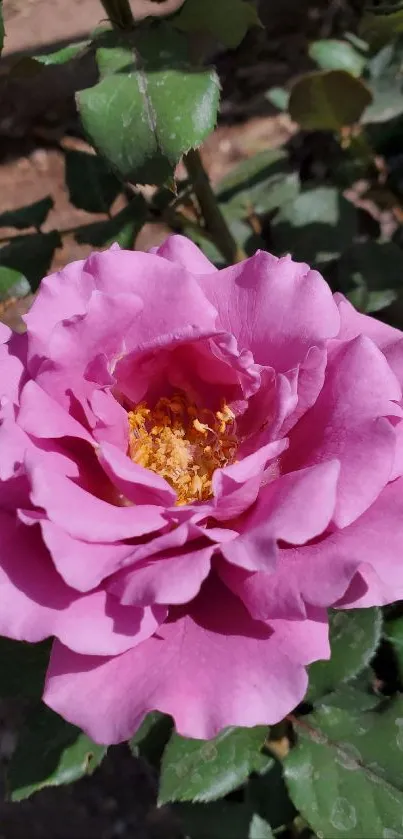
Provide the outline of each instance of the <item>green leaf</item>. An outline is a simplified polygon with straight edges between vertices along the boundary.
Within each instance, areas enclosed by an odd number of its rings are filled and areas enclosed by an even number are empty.
[[[70,44],[54,52],[46,53],[37,55],[30,57],[37,63],[47,66],[61,65],[83,54],[92,41],[86,40],[82,41]]]
[[[272,760],[261,752],[267,733],[267,727],[259,726],[251,729],[235,728],[224,729],[215,739],[206,742],[184,738],[174,733],[165,750],[162,763],[159,799],[160,804],[175,801],[212,801],[222,797],[242,784],[252,771],[258,771]]]
[[[336,692],[326,695],[322,702],[328,707],[335,706],[340,709],[356,713],[358,709],[361,711],[367,711],[375,709],[380,703],[380,696],[374,692],[374,682],[375,678],[374,673],[369,666],[356,677],[349,682],[340,684]]]
[[[369,50],[369,46],[367,42],[361,38],[358,37],[355,33],[351,32],[345,32],[344,35],[345,40],[347,41],[360,52],[368,54]]]
[[[103,159],[96,155],[74,150],[65,150],[65,157],[66,170],[65,175],[70,201],[74,206],[92,213],[104,213],[109,211],[111,206],[122,188],[121,184],[105,163]]]
[[[338,265],[338,284],[340,289],[349,299],[357,309],[363,312],[375,312],[388,306],[400,296],[403,290],[403,251],[394,242],[383,242],[369,241],[354,244],[342,257]]]
[[[279,110],[282,111],[287,111],[289,107],[289,92],[285,88],[279,87],[271,87],[265,94],[265,98]]]
[[[16,801],[22,800],[44,787],[71,783],[86,774],[91,774],[101,761],[106,752],[106,747],[95,744],[77,728],[71,725],[45,706],[41,704],[29,718],[24,729],[21,733],[16,750],[11,761],[8,773],[8,784],[11,800]]]
[[[206,31],[228,48],[236,48],[244,38],[249,28],[261,25],[255,6],[246,0],[203,0],[203,4],[198,0],[187,0],[172,21],[176,27],[184,32],[191,32]]]
[[[260,235],[253,230],[249,222],[238,217],[229,208],[228,212],[225,205],[222,205],[223,214],[227,221],[232,234],[237,243],[248,256],[254,255],[258,249],[264,249],[265,245],[264,241]]]
[[[290,169],[287,155],[283,150],[269,149],[253,156],[236,166],[218,185],[216,193],[220,203],[226,204],[226,213],[231,215],[245,217],[252,210],[258,214],[268,213],[296,197],[299,190],[299,182],[298,175]]]
[[[6,245],[0,249],[0,266],[12,268],[24,275],[28,280],[32,291],[36,290],[41,280],[47,273],[51,265],[56,248],[61,246],[60,234],[56,231],[52,231],[48,233],[40,233],[16,237]]]
[[[373,101],[363,115],[362,120],[363,124],[382,123],[393,119],[403,113],[403,89],[401,68],[403,59],[403,44],[401,38],[394,42],[389,43],[374,56],[370,60],[368,64],[368,84],[373,95]]]
[[[330,661],[317,661],[309,667],[309,687],[306,699],[310,701],[314,701],[337,688],[339,683],[350,680],[368,665],[379,644],[382,630],[382,614],[378,608],[366,609],[331,611],[329,615],[331,656]]]
[[[399,697],[389,702],[384,702],[376,711],[346,710],[324,705],[313,714],[295,721],[295,727],[298,738],[297,745],[285,760],[286,781],[294,804],[316,833],[330,839],[342,835],[352,839],[373,839],[398,837],[402,835],[403,789],[402,759],[403,747],[403,698]]]
[[[3,266],[0,266],[0,301],[12,297],[24,297],[30,292],[30,286],[25,276],[14,269]]]
[[[0,637],[0,698],[40,698],[43,691],[44,681],[50,653],[51,643],[47,641],[36,644],[31,644]]]
[[[274,839],[274,835],[269,824],[257,814],[254,814],[251,821],[249,828],[248,839]]]
[[[172,718],[157,711],[148,714],[139,729],[129,742],[130,749],[135,757],[140,756],[144,758],[155,767],[159,768],[164,749],[171,735],[173,727],[173,723]]]
[[[297,196],[294,201],[286,204],[281,208],[272,223],[272,238],[274,250],[279,255],[290,252],[296,260],[307,262],[312,265],[323,265],[340,255],[353,241],[357,231],[357,212],[353,205],[345,199],[339,190],[333,187],[319,187],[312,189],[306,189]]]
[[[393,646],[397,660],[398,669],[401,680],[403,680],[403,618],[399,618],[387,622],[385,625],[385,635]]]
[[[342,127],[351,125],[359,121],[365,109],[372,102],[372,95],[369,89],[362,80],[355,78],[344,70],[324,70],[306,74],[296,81],[291,88],[289,104],[290,117],[305,130],[322,130],[339,131]]]
[[[46,219],[54,204],[53,200],[49,195],[41,200],[14,210],[6,211],[0,214],[0,227],[14,227],[18,229],[23,229],[33,227],[39,229]]]
[[[356,77],[360,77],[368,59],[355,49],[352,44],[342,40],[332,39],[325,39],[313,42],[309,48],[309,54],[312,60],[323,70],[343,70]]]
[[[371,47],[376,50],[383,46],[398,35],[403,33],[403,9],[399,9],[386,14],[377,14],[369,13],[364,15],[360,23],[359,31],[362,38],[370,43]]]
[[[140,195],[134,197],[130,204],[124,208],[112,218],[89,225],[87,225],[75,233],[75,238],[77,242],[91,244],[97,247],[107,247],[116,242],[123,248],[130,249],[133,247],[136,237],[143,225],[147,217],[147,206],[144,197]]]
[[[84,128],[94,145],[121,177],[136,183],[162,184],[172,178],[175,166],[186,151],[199,145],[215,126],[219,99],[219,82],[213,69],[192,66],[187,59],[187,39],[164,24],[153,28],[145,29],[126,36],[116,33],[104,38],[104,46],[97,50],[97,61],[102,80],[94,87],[77,93],[78,106]]]

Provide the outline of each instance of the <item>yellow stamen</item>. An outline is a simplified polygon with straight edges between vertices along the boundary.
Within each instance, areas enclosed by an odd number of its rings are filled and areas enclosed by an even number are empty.
[[[191,403],[183,393],[177,393],[170,399],[162,397],[151,410],[145,402],[138,404],[135,409],[128,414],[130,432],[129,453],[134,462],[164,477],[177,493],[177,504],[181,505],[208,499],[212,494],[212,477],[215,470],[221,468],[234,461],[238,444],[234,431],[235,415],[225,402],[215,414],[207,409],[198,410],[195,404]]]

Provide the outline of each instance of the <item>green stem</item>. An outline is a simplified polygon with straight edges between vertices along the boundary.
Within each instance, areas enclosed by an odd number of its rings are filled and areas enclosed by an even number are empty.
[[[238,262],[246,258],[246,254],[239,246],[234,238],[222,213],[204,167],[198,150],[192,148],[183,159],[190,178],[203,215],[207,230],[210,234],[215,244],[226,260],[230,263]]]
[[[130,5],[129,0],[101,0],[102,5],[108,17],[113,25],[120,29],[132,29],[134,25],[134,20]]]

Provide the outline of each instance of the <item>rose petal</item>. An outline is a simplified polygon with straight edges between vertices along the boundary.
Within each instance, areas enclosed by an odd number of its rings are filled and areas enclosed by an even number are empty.
[[[56,401],[43,390],[34,380],[27,382],[22,391],[20,409],[18,415],[18,423],[24,431],[37,438],[49,438],[76,437],[95,445],[91,434]]]
[[[400,388],[384,357],[371,340],[365,337],[360,337],[350,342],[337,346],[329,359],[324,386],[315,404],[300,421],[290,436],[290,448],[284,456],[283,468],[290,471],[312,464],[336,458],[340,460],[341,470],[334,521],[339,527],[344,527],[353,521],[372,504],[391,476],[395,452],[395,432],[386,417],[393,414],[396,407],[393,401],[401,398]]]
[[[48,549],[57,570],[67,585],[81,592],[87,592],[97,587],[103,580],[116,572],[123,566],[126,559],[132,555],[135,549],[133,545],[122,543],[92,543],[71,537],[65,530],[46,519],[40,519],[43,539]]]
[[[149,711],[157,709],[174,717],[177,731],[183,736],[207,739],[213,737],[225,726],[248,726],[276,723],[295,707],[305,694],[308,681],[303,666],[295,660],[295,647],[281,627],[272,630],[264,624],[252,620],[240,602],[216,581],[203,588],[190,614],[181,615],[161,627],[158,633],[140,646],[118,657],[103,660],[77,656],[59,644],[55,645],[49,668],[44,699],[49,706],[85,731],[97,742],[116,743],[131,737]],[[225,684],[225,691],[216,689],[219,684]]]
[[[119,575],[109,588],[119,599],[123,605],[135,605],[144,607],[157,603],[161,604],[174,605],[186,603],[194,599],[200,590],[202,584],[209,574],[211,563],[211,558],[215,549],[214,544],[204,548],[197,547],[197,542],[193,550],[191,541],[183,552],[178,554],[173,551],[163,554],[158,554],[149,559],[136,563],[132,569]]]
[[[64,529],[72,536],[86,541],[101,542],[115,541],[121,539],[134,538],[159,529],[166,523],[163,517],[161,508],[149,505],[138,507],[118,507],[103,501],[80,487],[64,476],[34,466],[29,469],[32,484],[31,501],[37,506],[44,508],[50,520]]]
[[[276,544],[279,540],[292,544],[301,544],[316,537],[325,530],[334,512],[339,471],[339,463],[335,460],[317,466],[282,476],[261,490],[257,503],[248,516],[244,518],[240,527],[242,535],[221,546],[222,553],[228,562],[251,571],[274,571],[277,555]],[[270,586],[270,579],[260,581]]]
[[[180,235],[171,235],[157,248],[151,249],[151,252],[184,268],[194,274],[202,274],[213,273],[217,271],[216,267],[205,257],[201,250],[188,238]]]
[[[135,463],[125,454],[117,448],[107,443],[103,443],[98,450],[98,458],[106,473],[125,498],[135,504],[153,504],[171,506],[175,504],[177,496],[166,480],[154,472]]]
[[[350,583],[354,571],[362,572],[364,578],[367,582],[368,589],[365,599],[365,605],[382,605],[403,598],[403,565],[401,559],[401,549],[403,537],[403,479],[399,479],[385,488],[371,507],[358,519],[348,527],[330,534],[319,544],[302,548],[299,559],[301,583],[304,595],[312,603],[326,603],[321,593],[327,591],[317,583],[326,577],[337,577],[342,581],[345,574],[344,569],[349,568]],[[355,603],[351,590],[346,600],[351,607],[361,606],[361,594]],[[334,600],[339,600],[348,588],[344,585],[344,589],[333,592]],[[332,575],[325,570],[334,569]],[[340,602],[344,604],[344,597]]]
[[[114,598],[101,590],[78,596],[74,590],[66,586],[53,567],[36,532],[18,523],[9,515],[0,511],[0,524],[2,535],[2,544],[0,562],[0,634],[19,640],[36,642],[53,635],[78,653],[101,655],[117,654],[141,642],[155,631],[164,619],[166,613],[159,606],[154,610],[144,610],[134,607],[124,607]]]
[[[219,313],[220,323],[224,329],[235,336],[241,349],[246,348],[252,352],[255,362],[273,367],[279,372],[290,370],[304,359],[310,347],[337,335],[339,328],[339,314],[328,286],[318,272],[309,270],[308,266],[293,262],[288,256],[280,259],[261,251],[248,260],[220,271],[218,276],[212,274],[199,278],[200,285]]]
[[[270,443],[245,457],[240,461],[215,471],[212,480],[212,484],[214,495],[213,509],[212,513],[217,520],[221,521],[237,517],[256,500],[262,480],[263,474],[269,462],[273,466],[279,456],[288,446],[287,439]]]

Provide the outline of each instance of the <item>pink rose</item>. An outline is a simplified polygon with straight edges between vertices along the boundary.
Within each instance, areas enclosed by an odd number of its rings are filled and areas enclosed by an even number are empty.
[[[218,272],[190,241],[174,235],[152,255],[111,248],[45,279],[27,319],[27,335],[10,337],[2,327],[0,353],[0,634],[33,642],[55,635],[44,698],[46,703],[101,743],[114,743],[130,737],[150,709],[171,713],[181,734],[208,739],[225,726],[275,723],[303,699],[307,685],[306,664],[329,655],[326,607],[382,604],[403,596],[402,392],[403,342],[401,333],[355,311],[342,296],[333,296],[320,275],[306,266],[262,252],[240,264]]]

